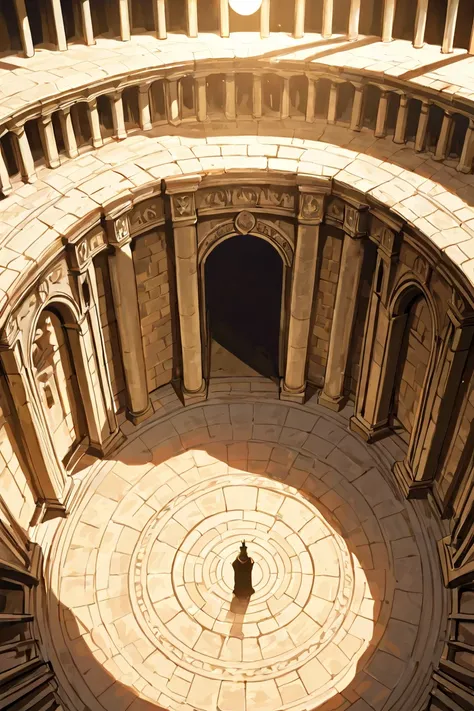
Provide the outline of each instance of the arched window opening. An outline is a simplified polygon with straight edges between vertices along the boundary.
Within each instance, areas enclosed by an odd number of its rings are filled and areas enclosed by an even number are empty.
[[[385,128],[388,135],[394,134],[397,121],[400,104],[400,95],[394,92],[390,92],[388,96],[388,101],[387,114]]]
[[[361,2],[359,26],[360,34],[367,35],[380,36],[382,25],[383,3],[379,0],[364,0]]]
[[[131,4],[131,15],[130,20],[132,32],[138,34],[145,32],[150,32],[155,30],[155,18],[154,13],[153,0],[135,0]]]
[[[414,34],[415,19],[417,7],[417,2],[410,0],[397,0],[393,28],[393,37],[397,39],[402,39],[408,41],[413,42]],[[428,8],[428,15],[430,11]]]
[[[436,148],[440,134],[444,116],[444,112],[442,108],[434,104],[431,104],[429,110],[426,144],[426,150],[434,152]]]
[[[21,52],[22,48],[17,15],[14,7],[14,3],[9,0],[0,0],[0,53],[12,53]]]
[[[218,33],[220,28],[219,9],[219,0],[201,0],[197,3],[198,9],[198,23],[199,33],[206,32]]]
[[[315,117],[327,119],[329,104],[329,100],[331,85],[331,81],[327,79],[322,79],[317,82],[316,87],[315,110]]]
[[[322,15],[323,5],[322,0],[317,0],[313,2],[306,2],[305,13],[305,33],[316,33],[320,34],[322,31]]]
[[[406,141],[413,141],[414,143],[417,134],[418,126],[421,113],[422,102],[419,100],[411,97],[408,101],[408,108],[406,128],[405,137]]]
[[[459,159],[462,153],[467,130],[469,125],[469,121],[468,117],[460,114],[454,114],[452,118],[451,139],[448,145],[447,158]]]
[[[78,148],[88,145],[92,145],[92,139],[90,122],[89,117],[89,108],[87,103],[83,102],[79,102],[78,104],[74,104],[71,108],[71,118]]]
[[[292,34],[294,29],[295,5],[295,0],[286,0],[286,2],[270,2],[270,32]]]
[[[469,49],[470,43],[471,33],[474,21],[474,3],[470,0],[460,0],[459,5],[456,27],[454,39],[454,47],[458,48]]]
[[[2,152],[9,176],[12,177],[18,175],[20,171],[20,167],[15,148],[13,134],[9,132],[0,137],[0,149]]]
[[[52,113],[52,122],[54,134],[55,139],[57,147],[59,153],[65,153],[65,146],[59,110]]]
[[[79,15],[80,9],[77,5],[75,0],[61,0],[61,8],[66,38],[68,41],[79,38],[81,34],[81,30],[80,26],[76,26],[76,20],[79,20]]]
[[[40,132],[38,118],[25,122],[25,130],[34,162],[39,163],[44,160],[44,153],[41,135]]]
[[[334,0],[333,23],[333,33],[345,35],[347,33],[348,25],[348,20],[350,9],[351,0]]]
[[[179,33],[187,34],[187,15],[186,0],[173,0],[166,3],[168,13],[167,14],[167,23],[169,31]]]

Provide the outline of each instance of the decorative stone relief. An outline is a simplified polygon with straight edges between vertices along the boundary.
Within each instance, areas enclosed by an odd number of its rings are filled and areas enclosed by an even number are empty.
[[[344,202],[341,200],[336,198],[331,200],[330,199],[326,212],[326,217],[339,222],[343,222],[344,218]]]
[[[184,194],[182,195],[172,195],[171,198],[172,216],[174,220],[178,219],[191,218],[195,216],[194,202],[194,198],[193,194]]]
[[[154,197],[137,205],[131,212],[129,216],[131,234],[133,235],[143,231],[144,229],[160,223],[164,220],[164,215],[163,200],[159,197]]]
[[[122,242],[130,237],[130,230],[127,216],[122,216],[117,218],[114,224],[115,236],[117,242]]]
[[[265,221],[256,219],[251,213],[244,211],[237,217],[235,221],[227,221],[212,230],[199,245],[198,261],[201,262],[202,260],[212,247],[212,245],[228,235],[235,235],[237,229],[241,234],[246,234],[251,231],[257,236],[262,236],[267,238],[276,245],[278,249],[283,255],[287,266],[291,266],[293,259],[293,247],[288,237]],[[239,216],[243,223],[244,230],[238,228],[238,224]],[[250,218],[254,221],[251,226]]]
[[[427,261],[420,256],[417,256],[414,263],[413,270],[419,277],[423,284],[428,284],[431,272],[430,266]]]
[[[300,197],[300,218],[313,220],[322,219],[323,211],[323,196],[309,193],[302,193]]]
[[[208,212],[217,211],[222,208],[237,207],[242,205],[260,207],[266,207],[293,212],[295,208],[295,196],[288,190],[275,186],[238,186],[234,188],[215,188],[201,191],[197,193],[196,198],[198,209],[202,212]]]
[[[248,234],[255,227],[256,221],[255,217],[251,213],[247,211],[243,211],[238,214],[235,220],[235,224],[236,230],[242,234]]]

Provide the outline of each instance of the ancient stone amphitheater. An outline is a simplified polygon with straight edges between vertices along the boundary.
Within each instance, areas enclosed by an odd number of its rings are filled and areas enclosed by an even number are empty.
[[[473,711],[474,691],[474,2],[465,0],[0,0],[0,710],[44,711]],[[244,538],[254,563],[252,597],[235,598],[232,563]]]

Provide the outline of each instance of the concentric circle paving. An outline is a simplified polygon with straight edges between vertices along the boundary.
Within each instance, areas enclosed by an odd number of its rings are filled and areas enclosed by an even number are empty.
[[[144,427],[109,461],[92,470],[81,500],[61,531],[59,548],[51,563],[60,601],[58,626],[52,637],[72,693],[91,709],[144,711],[159,708],[186,711],[308,711],[312,709],[387,709],[413,678],[414,661],[426,643],[426,633],[419,625],[426,608],[431,615],[430,590],[425,583],[428,557],[415,510],[393,492],[380,449],[367,447],[345,429],[343,420],[297,406],[259,404],[201,405]],[[233,562],[244,538],[254,562],[253,579],[255,594],[247,601],[233,597]]]

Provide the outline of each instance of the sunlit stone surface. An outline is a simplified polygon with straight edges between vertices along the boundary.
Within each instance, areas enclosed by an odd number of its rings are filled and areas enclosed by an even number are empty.
[[[211,403],[146,423],[108,462],[101,462],[86,475],[92,479],[82,500],[61,529],[60,546],[51,562],[53,587],[58,589],[60,625],[52,634],[65,674],[75,693],[93,709],[147,709],[151,701],[163,708],[185,711],[266,711],[350,708],[367,709],[354,702],[376,699],[376,709],[395,692],[402,693],[412,674],[410,660],[430,629],[420,624],[425,610],[433,610],[432,590],[419,558],[427,556],[418,518],[411,503],[400,500],[386,481],[387,460],[381,448],[368,448],[345,430],[343,416],[332,417],[314,405],[305,408],[273,403]],[[233,562],[244,537],[254,562],[253,581],[256,592],[247,602],[233,597]],[[57,602],[50,598],[50,614],[57,614]],[[436,612],[430,624],[440,625]]]

